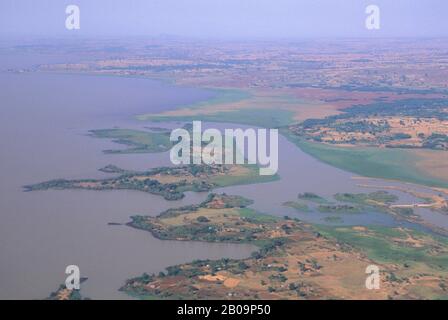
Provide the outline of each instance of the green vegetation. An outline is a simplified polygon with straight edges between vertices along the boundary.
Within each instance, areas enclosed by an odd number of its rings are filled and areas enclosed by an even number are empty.
[[[447,150],[448,148],[448,135],[442,134],[432,133],[431,135],[424,140],[422,145],[425,149],[426,148],[438,150]]]
[[[416,217],[414,218],[419,218],[419,216],[415,214],[413,209],[411,208],[405,207],[407,208],[401,207],[396,207],[395,209],[394,207],[392,211],[398,215],[405,218]]]
[[[378,203],[383,204],[390,204],[398,200],[398,197],[394,195],[384,191],[377,191],[370,193],[360,193],[356,194],[348,193],[337,193],[334,197],[337,201],[354,203],[361,205],[374,205]]]
[[[262,231],[261,225],[271,224],[277,222],[278,218],[269,215],[259,214],[254,210],[246,207],[252,203],[252,201],[239,196],[235,196],[224,194],[217,194],[211,193],[205,201],[198,205],[191,205],[173,209],[168,209],[156,217],[140,216],[132,216],[129,225],[136,228],[149,231],[157,238],[167,240],[172,239],[197,241],[218,242],[224,241],[231,242],[254,242],[256,239],[256,234]],[[260,242],[261,247],[265,246],[264,242]]]
[[[325,213],[329,213],[350,214],[355,214],[360,213],[363,211],[360,207],[348,205],[332,205],[328,204],[326,205],[320,204],[317,208],[319,212]]]
[[[277,217],[270,215],[261,213],[249,208],[243,208],[239,210],[239,214],[241,217],[246,219],[246,221],[257,222],[263,223],[270,222],[275,222],[279,220]]]
[[[118,167],[114,165],[109,164],[104,167],[99,169],[99,171],[106,173],[117,174],[127,174],[134,173],[134,171],[128,170],[123,169]]]
[[[197,121],[199,120],[207,122],[220,122],[251,125],[267,128],[274,128],[291,124],[293,120],[293,112],[283,109],[260,109],[252,108],[248,109],[222,111],[210,114],[200,114],[192,116],[179,116],[149,115],[138,118],[143,120],[160,121]]]
[[[159,131],[155,132],[126,129],[101,129],[99,130],[93,130],[89,131],[93,137],[98,138],[112,139],[113,142],[127,146],[127,148],[122,150],[119,149],[115,150],[104,150],[105,153],[123,154],[124,153],[153,153],[167,151],[172,145],[169,139],[169,132],[165,131]]]
[[[448,188],[448,182],[440,178],[430,176],[421,171],[416,165],[420,158],[410,150],[368,147],[338,147],[314,142],[306,141],[296,136],[286,134],[288,138],[305,152],[318,159],[328,164],[347,171],[364,176],[376,178],[391,179],[420,184],[435,187]]]
[[[436,98],[432,99],[424,98],[404,99],[386,103],[382,101],[373,103],[368,105],[359,105],[353,106],[344,110],[344,114],[333,117],[344,118],[351,117],[353,116],[366,117],[374,115],[389,116],[403,116],[427,118],[432,118],[434,117],[443,120],[448,119],[448,115],[444,110],[447,104],[447,99]]]
[[[135,190],[163,196],[167,200],[177,200],[183,198],[186,191],[203,192],[209,191],[214,188],[242,184],[258,183],[270,181],[278,179],[278,175],[270,176],[260,176],[258,173],[258,167],[254,165],[189,165],[173,167],[162,167],[140,172],[123,170],[114,166],[108,166],[102,170],[108,172],[120,173],[120,175],[116,177],[105,179],[83,179],[75,180],[57,179],[31,185],[24,186],[24,191],[32,191],[54,189],[75,189],[98,190]]]
[[[378,178],[392,179],[435,187],[448,188],[448,181],[444,177],[433,173],[435,169],[429,163],[438,157],[445,157],[444,150],[448,149],[448,136],[437,131],[437,127],[427,136],[420,132],[415,140],[410,132],[400,132],[399,126],[393,125],[388,116],[397,119],[407,117],[417,125],[429,119],[444,121],[448,119],[448,115],[446,111],[447,99],[426,97],[386,101],[379,101],[366,105],[357,105],[345,108],[341,114],[330,116],[323,119],[308,119],[283,131],[285,135],[305,152],[322,161],[333,166],[364,176]],[[419,154],[414,149],[431,149],[434,153]],[[352,144],[353,147],[342,146],[338,147],[330,144]],[[409,125],[404,120],[400,120],[400,126]],[[430,127],[430,121],[421,126]]]
[[[79,290],[68,290],[65,285],[60,285],[60,286],[57,291],[53,292],[51,292],[49,296],[44,300],[83,300],[83,298],[81,295]]]
[[[437,128],[433,128],[436,131],[427,136],[423,133],[416,134],[418,139],[408,140],[414,137],[411,134],[403,132],[396,132],[397,128],[395,124],[393,128],[389,123],[390,119],[378,119],[374,117],[373,119],[365,119],[353,117],[349,113],[322,119],[309,119],[299,124],[290,126],[290,130],[296,135],[304,138],[309,141],[322,142],[329,144],[350,144],[354,146],[360,145],[377,147],[382,146],[389,148],[420,148],[438,150],[448,150],[448,135],[437,132]],[[431,125],[427,118],[423,119],[419,118],[415,118],[406,121],[400,120],[400,126],[404,127],[413,125],[420,126]],[[334,133],[338,133],[339,139],[334,138]]]
[[[201,207],[236,208],[244,208],[253,204],[255,201],[248,199],[241,196],[227,195],[225,192],[220,195],[214,193],[210,193],[204,201],[198,206]]]
[[[393,263],[400,264],[423,263],[441,270],[448,269],[448,254],[446,250],[440,250],[440,246],[448,246],[448,241],[445,237],[432,236],[416,231],[407,230],[406,232],[386,227],[369,227],[367,231],[362,232],[349,227],[340,227],[316,226],[320,233],[327,237],[329,237],[341,242],[351,245],[366,253],[370,259],[382,263]],[[419,240],[420,246],[411,246],[404,241],[410,233],[414,239]],[[403,240],[401,244],[391,238],[399,238]]]
[[[256,165],[251,165],[241,165],[246,169],[243,175],[222,175],[214,176],[210,178],[210,183],[214,184],[217,187],[224,187],[234,185],[241,185],[252,184],[265,183],[279,180],[280,178],[279,174],[271,175],[259,175],[259,167]]]
[[[228,123],[252,125],[259,126],[267,128],[271,128],[288,125],[293,123],[293,117],[294,113],[285,109],[273,107],[269,109],[261,108],[257,108],[257,103],[251,100],[253,98],[252,93],[245,90],[212,88],[215,96],[207,100],[190,105],[182,106],[178,115],[174,112],[170,114],[145,114],[137,117],[138,120],[155,122],[160,121],[185,121],[190,122],[196,120],[211,122],[224,122]],[[230,105],[236,103],[244,103],[248,106],[247,108],[237,109],[232,108],[226,109],[226,105]],[[182,109],[195,110],[197,114],[191,115],[182,115]],[[214,110],[216,106],[220,107]],[[205,110],[205,112],[200,111]]]
[[[61,284],[57,290],[53,292],[49,293],[51,294],[44,300],[89,300],[91,299],[82,296],[80,290],[72,289],[67,289],[66,285],[65,284]],[[89,278],[83,277],[80,280],[81,283],[84,283]]]
[[[288,201],[284,203],[283,202],[283,206],[289,207],[294,209],[300,212],[309,212],[311,211],[308,205],[305,203],[300,202],[296,201]]]
[[[318,204],[327,203],[329,202],[324,198],[314,193],[310,192],[306,192],[298,194],[298,199],[310,201]]]

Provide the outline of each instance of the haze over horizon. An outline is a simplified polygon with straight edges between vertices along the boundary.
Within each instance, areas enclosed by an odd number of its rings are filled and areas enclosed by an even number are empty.
[[[0,5],[0,38],[27,36],[56,37],[133,36],[150,36],[171,35],[183,37],[216,38],[265,38],[270,39],[324,37],[441,37],[448,36],[448,2],[443,0],[313,0],[192,0],[188,1],[170,0],[64,0],[60,1],[42,0],[38,1],[26,0],[1,0]],[[71,4],[79,5],[81,13],[81,30],[69,30],[65,28],[66,6]],[[379,6],[381,13],[381,30],[367,30],[365,26],[366,7],[371,4]]]

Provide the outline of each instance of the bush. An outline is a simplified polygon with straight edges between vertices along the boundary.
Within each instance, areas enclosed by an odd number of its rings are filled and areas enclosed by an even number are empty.
[[[210,221],[207,217],[203,216],[198,216],[196,220],[201,223],[206,223]]]

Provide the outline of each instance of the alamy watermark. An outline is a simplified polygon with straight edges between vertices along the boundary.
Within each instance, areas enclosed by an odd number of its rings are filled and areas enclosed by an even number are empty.
[[[72,4],[66,7],[65,11],[66,15],[65,26],[67,30],[80,30],[80,9],[78,5]],[[369,30],[380,30],[380,9],[378,5],[371,4],[366,7],[365,12],[367,16],[365,20],[365,27]]]
[[[80,10],[79,6],[75,5],[68,5],[66,8],[65,12],[68,16],[66,17],[65,24],[66,29],[71,30],[79,30],[80,28]]]
[[[170,159],[172,163],[176,165],[185,164],[206,164],[210,165],[215,164],[257,164],[260,166],[259,175],[273,175],[277,173],[278,169],[278,129],[270,129],[224,129],[224,136],[220,130],[212,128],[202,131],[202,125],[201,121],[193,121],[192,132],[190,133],[187,129],[179,128],[172,131],[170,137],[171,142],[177,142],[172,148],[170,152]]]
[[[80,288],[80,270],[78,266],[76,265],[69,265],[68,267],[67,265],[65,272],[68,276],[65,281],[66,288],[70,290],[79,290]]]
[[[365,12],[368,16],[366,18],[365,23],[365,27],[369,30],[379,30],[380,28],[380,8],[376,5],[370,5],[366,7]]]
[[[368,274],[367,279],[366,277],[365,285],[368,290],[376,290],[380,289],[380,270],[378,266],[374,265],[368,265],[366,269],[366,274]]]

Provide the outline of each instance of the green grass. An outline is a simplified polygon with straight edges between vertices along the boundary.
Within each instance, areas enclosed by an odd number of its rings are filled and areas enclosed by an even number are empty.
[[[251,125],[267,128],[274,128],[291,124],[293,120],[293,112],[287,110],[277,109],[262,109],[250,108],[252,109],[247,109],[227,111],[222,111],[211,114],[200,114],[192,116],[174,116],[152,115],[139,116],[138,119],[142,120],[161,121],[196,121],[215,122]]]
[[[172,145],[169,139],[169,133],[157,131],[157,132],[144,131],[128,129],[101,129],[99,130],[91,130],[90,133],[94,138],[112,139],[113,142],[127,146],[127,148],[125,149],[104,150],[105,153],[115,153],[119,154],[128,153],[151,153],[167,151]]]
[[[341,169],[363,176],[377,178],[390,179],[436,187],[448,188],[448,181],[429,176],[417,168],[416,164],[420,159],[409,150],[368,147],[337,147],[324,144],[306,141],[282,131],[286,136],[302,150],[307,153],[323,162]]]
[[[261,222],[275,222],[279,220],[279,218],[266,214],[261,213],[254,210],[250,208],[240,208],[238,210],[241,217],[248,218]]]
[[[366,193],[356,193],[358,194],[350,193],[338,193],[333,196],[337,201],[353,203],[361,205],[370,205],[369,200],[375,201],[384,204],[389,204],[394,202],[398,200],[398,197],[394,195],[384,191],[376,191],[378,192]]]
[[[351,245],[367,254],[370,259],[383,263],[395,263],[399,264],[408,263],[425,263],[434,267],[441,268],[448,268],[448,254],[441,254],[437,256],[431,254],[432,248],[425,246],[417,248],[404,245],[399,245],[391,241],[390,237],[400,237],[405,236],[398,230],[385,227],[369,227],[370,233],[353,230],[352,228],[342,227],[316,226],[323,235]],[[446,247],[447,241],[438,237],[433,237]],[[412,231],[416,237],[421,236],[417,231]]]
[[[328,213],[349,214],[358,214],[362,212],[361,208],[355,206],[343,205],[332,204],[332,205],[327,204],[327,205],[322,204],[317,207],[317,211],[324,213]]]
[[[214,184],[219,187],[224,187],[234,185],[242,185],[249,184],[270,182],[275,181],[280,179],[279,174],[271,175],[266,175],[264,176],[259,174],[259,167],[255,165],[245,165],[248,169],[249,167],[250,171],[247,175],[239,176],[226,176],[228,175],[214,177],[210,178],[209,182]]]
[[[298,199],[309,201],[319,204],[324,204],[329,203],[329,201],[322,197],[314,193],[310,192],[306,192],[298,194]]]
[[[288,201],[284,203],[283,202],[283,206],[289,207],[294,209],[300,212],[309,212],[311,211],[308,205],[307,204],[295,201]]]

